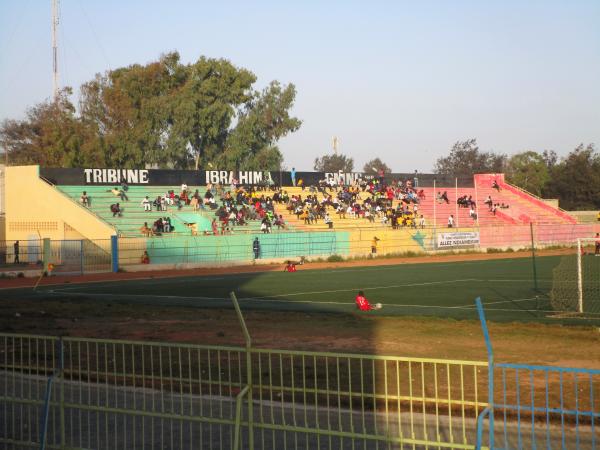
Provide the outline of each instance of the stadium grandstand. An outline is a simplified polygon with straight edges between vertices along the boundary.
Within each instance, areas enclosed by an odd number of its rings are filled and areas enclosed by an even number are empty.
[[[377,237],[377,254],[421,253],[453,250],[518,249],[530,245],[533,231],[539,246],[571,244],[578,238],[593,236],[599,226],[592,223],[579,224],[575,217],[553,205],[506,182],[502,174],[477,174],[467,180],[428,174],[389,174],[382,178],[368,174],[299,172],[293,181],[290,172],[153,170],[149,169],[55,169],[36,166],[15,166],[5,168],[6,242],[21,241],[21,252],[27,253],[29,262],[37,261],[42,253],[40,240],[49,239],[56,250],[58,267],[71,265],[112,267],[116,271],[119,267],[146,264],[194,264],[244,262],[255,260],[271,261],[293,257],[361,256],[373,253],[372,242]],[[260,244],[258,259],[252,244],[258,236]],[[5,252],[6,263],[14,258],[8,246]]]

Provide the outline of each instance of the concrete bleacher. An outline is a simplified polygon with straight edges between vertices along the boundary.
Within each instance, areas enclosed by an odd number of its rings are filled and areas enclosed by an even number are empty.
[[[116,229],[118,234],[122,236],[141,236],[140,229],[146,221],[150,228],[159,217],[169,217],[174,231],[163,235],[192,235],[192,229],[199,234],[206,232],[211,233],[211,223],[215,215],[215,211],[202,209],[195,211],[190,205],[183,205],[180,210],[174,205],[167,205],[167,211],[159,211],[153,206],[151,211],[145,211],[141,203],[147,195],[151,203],[158,195],[163,195],[170,190],[180,193],[180,186],[129,186],[127,193],[128,200],[124,201],[110,192],[111,186],[56,186],[62,192],[67,195],[74,201],[79,202],[83,191],[87,192],[90,202],[89,210]],[[249,232],[255,232],[260,231],[260,221],[250,221],[247,225],[234,227],[234,232],[242,230]],[[119,203],[122,210],[122,216],[113,217],[110,206],[115,203]],[[189,186],[189,190],[193,193],[197,188],[203,197],[206,188],[198,188]]]
[[[179,193],[179,187],[159,186],[130,186],[126,193],[128,200],[124,201],[110,192],[111,186],[57,186],[57,188],[78,203],[83,191],[87,192],[90,202],[89,210],[100,218],[114,227],[121,236],[141,236],[140,229],[146,221],[149,227],[160,217],[169,217],[175,233],[190,233],[189,229],[185,224],[185,220],[178,217],[177,207],[168,206],[166,211],[158,211],[153,206],[152,211],[145,211],[141,203],[147,195],[151,202],[158,196],[172,189]],[[115,203],[119,203],[122,210],[122,216],[113,217],[110,206]],[[211,221],[201,214],[197,214],[197,222]],[[181,211],[186,213],[193,212],[191,207],[185,205]]]
[[[505,182],[503,176],[485,175],[475,175],[476,187],[463,188],[447,187],[421,187],[426,197],[420,201],[418,215],[424,215],[427,227],[443,228],[447,226],[449,216],[454,215],[456,227],[491,226],[501,226],[533,223],[540,224],[555,224],[576,223],[576,219],[561,211],[543,203],[538,199]],[[144,211],[141,203],[146,195],[152,201],[158,196],[172,190],[179,192],[180,186],[130,186],[127,192],[128,201],[122,201],[110,191],[111,186],[56,186],[61,191],[78,203],[84,189],[90,198],[90,210],[107,223],[114,227],[121,236],[141,236],[140,228],[146,221],[150,227],[160,217],[169,217],[174,228],[173,235],[191,235],[193,230],[199,234],[211,232],[211,222],[215,215],[213,210],[204,210],[194,211],[192,207],[185,205],[180,209],[175,206],[167,206],[167,211]],[[334,224],[333,229],[379,229],[390,227],[389,223],[384,225],[378,217],[373,223],[364,218],[340,218],[333,208],[328,209]],[[286,209],[286,205],[278,204],[275,208],[275,214],[283,216],[287,228],[316,231],[330,229],[321,218],[316,224],[307,224]],[[464,195],[471,196],[477,203],[477,221],[469,216],[469,208],[457,207],[456,198]],[[260,232],[260,221],[250,221],[247,225],[234,227],[233,231]],[[497,209],[496,214],[492,213],[484,202],[489,194],[494,203],[504,203],[510,205],[508,209]],[[304,198],[310,194],[309,188],[303,189],[299,187],[283,187],[289,196],[300,195]],[[119,202],[123,211],[122,217],[114,217],[110,210],[110,205]],[[436,201],[436,193],[446,191],[450,203]],[[491,187],[493,179],[497,179],[502,188],[500,192]],[[206,187],[188,187],[192,193],[197,189],[203,197]],[[363,201],[371,195],[362,191],[358,197]],[[265,196],[273,196],[273,191],[264,191]],[[400,202],[395,199],[392,206],[396,207]],[[277,231],[277,227],[273,225],[273,231]],[[191,229],[188,224],[194,224]],[[320,192],[317,197],[322,198]]]
[[[450,189],[444,188],[437,189],[429,188],[422,188],[426,198],[419,203],[418,215],[423,215],[426,221],[426,227],[446,227],[449,215],[455,215],[456,226],[464,227],[500,225],[512,222],[499,214],[494,216],[483,203],[483,199],[479,199],[478,222],[469,216],[469,208],[456,208],[456,197],[454,188]],[[334,223],[334,228],[339,229],[366,228],[380,229],[391,226],[382,224],[378,217],[373,223],[364,218],[340,218],[332,207],[328,211]],[[305,224],[302,219],[297,219],[296,215],[286,210],[285,205],[277,205],[276,210],[277,214],[282,214],[287,222],[300,229],[327,229],[328,227],[321,219],[315,224]],[[298,187],[284,187],[290,197],[294,195],[301,195],[303,199],[310,194],[308,188],[304,190]],[[435,198],[438,191],[442,192],[447,191],[450,204],[436,202]],[[476,197],[474,188],[459,188],[458,196],[464,195]],[[361,192],[359,202],[371,196],[366,192]],[[394,208],[401,202],[394,200],[393,204]],[[318,193],[318,199],[322,198],[322,194]]]
[[[504,203],[510,206],[508,209],[501,209],[502,213],[506,215],[513,220],[515,224],[573,224],[577,223],[577,219],[571,215],[564,211],[547,204],[541,199],[521,189],[506,182],[503,174],[478,174],[474,176],[480,200],[484,199],[490,194],[494,203]],[[500,191],[492,187],[494,179],[500,187]]]

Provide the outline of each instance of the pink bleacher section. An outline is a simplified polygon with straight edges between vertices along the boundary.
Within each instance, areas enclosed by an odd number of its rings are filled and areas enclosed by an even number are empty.
[[[541,200],[513,186],[505,181],[504,174],[477,174],[473,176],[478,193],[479,198],[485,200],[489,194],[494,203],[506,203],[511,207],[502,211],[504,214],[513,219],[515,223],[526,224],[530,223],[539,224],[576,224],[577,220],[572,216],[565,212],[557,208],[552,207]],[[493,188],[492,186],[494,179],[501,188],[500,192]]]
[[[502,225],[506,223],[512,223],[511,219],[506,217],[501,213],[494,216],[483,202],[486,198],[476,197],[475,188],[447,188],[422,188],[425,194],[425,200],[422,200],[419,206],[420,212],[427,220],[430,226],[433,224],[434,212],[436,225],[442,227],[446,226],[450,215],[454,215],[457,226],[464,227],[477,226],[477,221],[471,218],[469,214],[469,208],[458,207],[458,216],[456,202],[457,198],[466,195],[471,196],[478,206],[477,211],[480,226],[485,226]],[[446,190],[449,201],[449,205],[444,202],[435,204],[437,192],[443,193]]]

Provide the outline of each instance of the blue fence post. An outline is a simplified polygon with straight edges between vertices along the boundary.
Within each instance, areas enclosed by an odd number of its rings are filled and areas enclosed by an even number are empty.
[[[489,415],[489,448],[494,450],[494,360],[493,351],[482,304],[480,297],[477,297],[475,301],[485,341],[488,357],[488,393]],[[478,442],[476,448],[479,449],[481,444],[479,441],[482,431],[479,427],[483,427],[483,420],[478,421]]]
[[[119,258],[118,241],[118,237],[117,235],[113,235],[112,237],[111,235],[111,264],[112,272],[118,272],[119,266]]]
[[[42,422],[40,434],[40,450],[45,450],[46,447],[47,431],[49,412],[51,393],[54,374],[53,374],[48,378],[47,383],[46,392],[44,401],[44,405],[42,418]]]

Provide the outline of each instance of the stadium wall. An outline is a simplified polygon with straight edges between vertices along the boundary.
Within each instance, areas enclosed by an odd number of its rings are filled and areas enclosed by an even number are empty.
[[[81,237],[91,240],[98,240],[109,239],[112,235],[116,234],[115,229],[82,206],[73,201],[42,179],[39,173],[39,166],[10,166],[6,168],[5,199],[6,221],[6,240],[20,240],[49,238],[55,240],[61,240]]]

